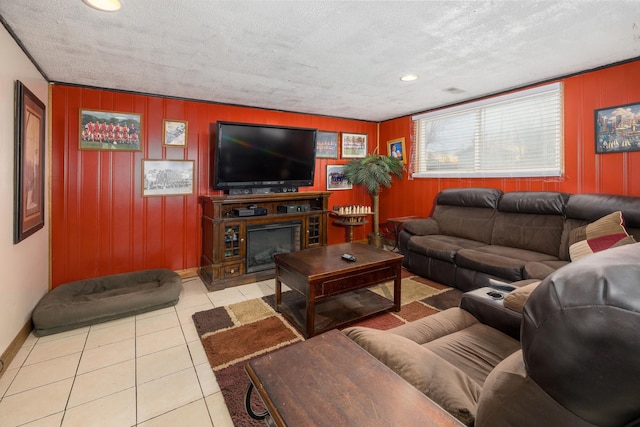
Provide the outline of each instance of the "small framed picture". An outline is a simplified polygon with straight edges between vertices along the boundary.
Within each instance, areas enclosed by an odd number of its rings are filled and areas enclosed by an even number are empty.
[[[80,109],[80,144],[79,148],[82,150],[107,150],[130,151],[140,151],[141,147],[140,140],[141,136],[142,120],[140,114]]]
[[[362,134],[342,133],[342,158],[365,158],[367,151],[367,146],[368,134]]]
[[[45,219],[45,131],[45,105],[22,83],[16,80],[15,93],[15,102],[16,122],[15,131],[14,208],[14,244],[18,243],[34,233],[44,227]]]
[[[179,147],[183,148],[187,146],[188,121],[172,120],[165,119],[163,121],[162,146]]]
[[[406,165],[407,161],[406,158],[405,143],[405,139],[404,137],[398,138],[391,140],[387,141],[388,149],[388,156],[396,158]]]
[[[344,166],[340,165],[327,165],[327,190],[345,190],[352,189],[352,185],[346,178],[344,174]]]
[[[316,148],[316,157],[321,158],[338,159],[338,133],[334,132],[318,131],[317,135]]]
[[[193,181],[194,173],[194,166],[195,162],[192,160],[146,160],[142,159],[142,192],[143,196],[161,196],[184,195],[190,195],[194,194],[194,185]]]
[[[595,150],[596,154],[616,153],[621,152],[640,151],[640,103],[636,103],[595,110]]]

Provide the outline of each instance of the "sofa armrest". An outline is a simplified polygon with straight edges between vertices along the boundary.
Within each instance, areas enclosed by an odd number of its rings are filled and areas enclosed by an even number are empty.
[[[460,307],[474,316],[482,323],[494,328],[514,338],[519,340],[520,336],[520,329],[522,318],[522,313],[506,308],[504,304],[504,297],[510,293],[489,287],[484,287],[468,292],[464,293],[461,300]],[[493,297],[489,292],[499,294],[499,297]]]
[[[515,311],[519,313],[523,312],[524,305],[529,296],[536,288],[542,281],[538,280],[536,281],[528,281],[531,283],[524,284],[508,294],[504,298],[504,306],[509,309]]]
[[[440,228],[437,222],[432,218],[427,218],[425,219],[418,219],[407,221],[403,223],[403,229],[414,235],[423,235],[440,234]]]

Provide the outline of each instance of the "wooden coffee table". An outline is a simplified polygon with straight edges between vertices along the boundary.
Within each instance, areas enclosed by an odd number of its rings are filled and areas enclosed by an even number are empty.
[[[461,427],[461,423],[415,388],[340,332],[333,330],[301,343],[297,343],[252,360],[245,367],[250,380],[245,401],[248,414],[256,419],[264,419],[268,425],[287,426],[367,426],[376,427],[401,426],[405,427],[422,426]],[[249,403],[254,386],[269,412],[255,415]]]
[[[351,323],[389,309],[400,310],[401,292],[401,271],[402,255],[359,243],[345,243],[274,255],[276,270],[276,310],[280,312],[307,338],[328,330]],[[374,285],[390,281],[394,282],[393,295],[380,295],[367,289]],[[345,261],[340,257],[345,253],[351,254],[358,258],[356,262]],[[290,287],[294,292],[288,293],[283,300],[282,283]]]

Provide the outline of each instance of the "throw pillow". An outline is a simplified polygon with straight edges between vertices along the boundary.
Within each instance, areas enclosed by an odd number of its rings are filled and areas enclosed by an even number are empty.
[[[574,261],[589,255],[612,247],[615,245],[621,245],[635,242],[634,238],[629,236],[624,226],[624,219],[621,211],[617,211],[601,218],[594,222],[582,227],[577,228],[570,233],[570,245],[569,249],[571,260]]]

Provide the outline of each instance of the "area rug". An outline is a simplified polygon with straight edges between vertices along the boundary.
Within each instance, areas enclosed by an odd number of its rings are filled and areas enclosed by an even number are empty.
[[[302,336],[292,325],[273,309],[275,297],[271,295],[259,299],[255,299],[196,313],[192,316],[195,325],[235,426],[264,426],[263,422],[254,420],[247,415],[244,406],[244,396],[248,382],[244,367],[249,360],[269,352],[303,340]],[[429,315],[450,307],[458,306],[462,293],[458,290],[418,277],[414,276],[402,280],[402,297],[400,312],[385,312],[355,324],[383,330],[392,328]],[[393,283],[387,283],[374,288],[370,292],[392,299],[393,291]],[[252,404],[257,413],[263,411],[265,407],[254,392]],[[298,297],[295,292],[283,292],[283,298],[287,303]],[[354,306],[358,305],[359,295],[355,292],[353,302]]]

